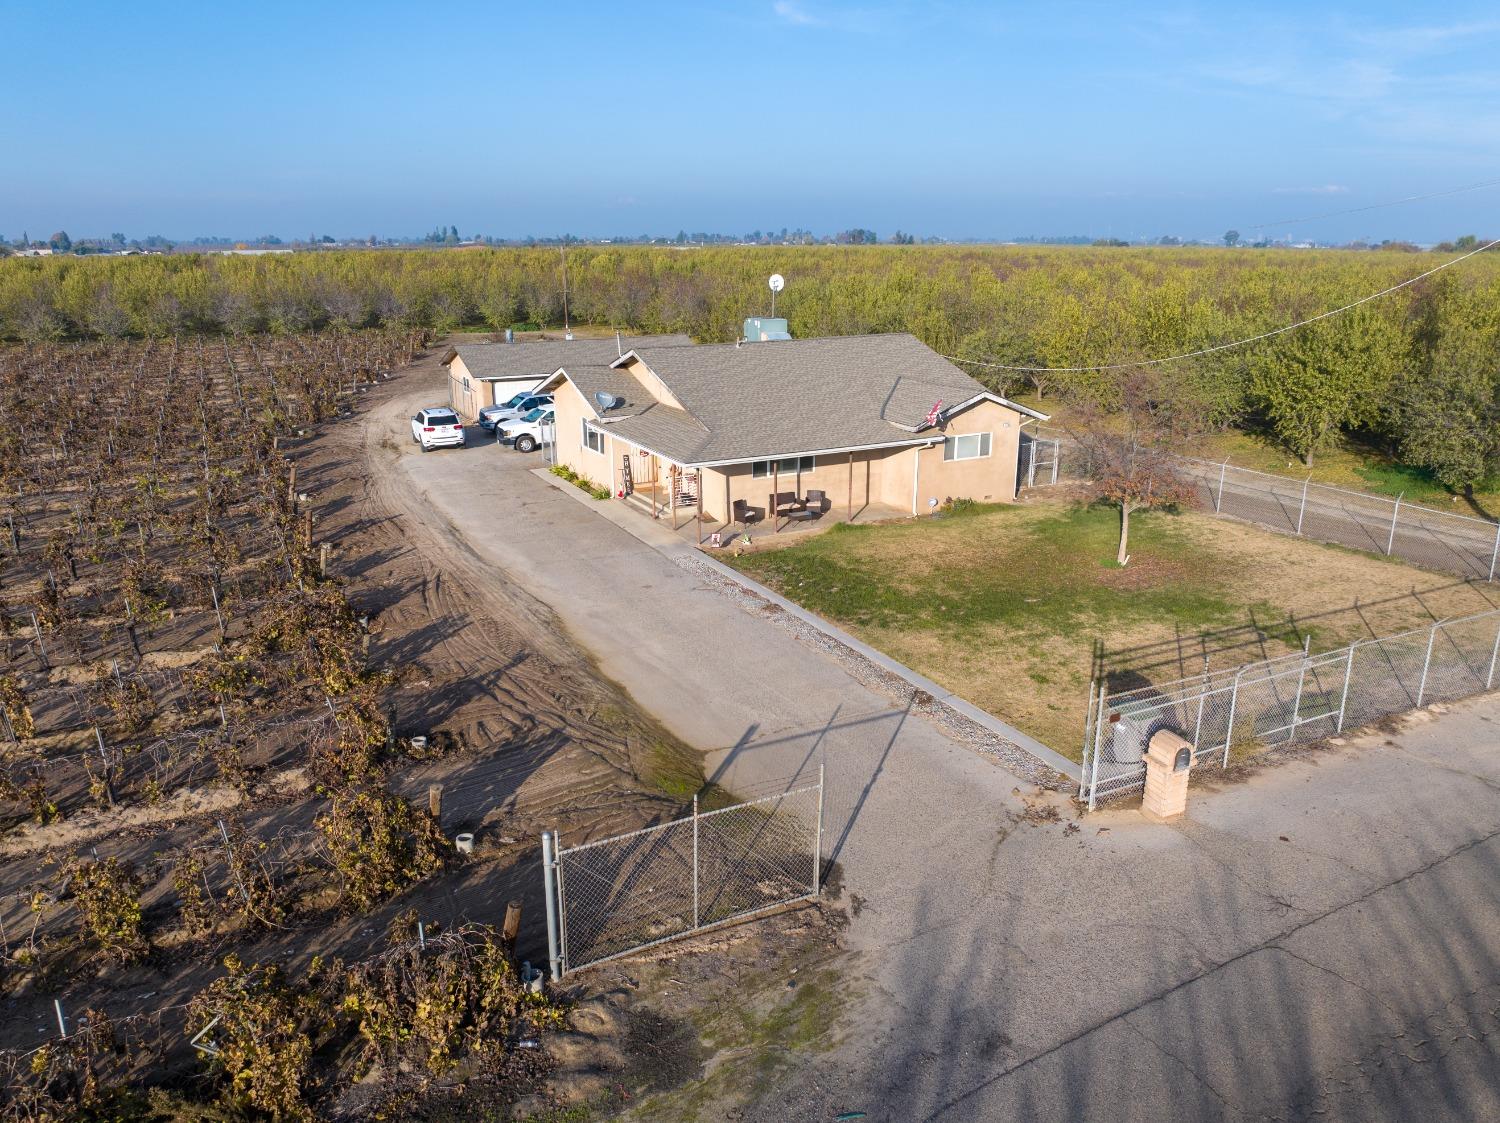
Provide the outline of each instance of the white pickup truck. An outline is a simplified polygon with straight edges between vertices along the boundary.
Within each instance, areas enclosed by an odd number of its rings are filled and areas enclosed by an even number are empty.
[[[547,429],[546,436],[551,440],[554,421],[554,410],[550,407],[538,407],[519,418],[496,426],[497,440],[503,443],[513,443],[518,452],[531,452],[540,446],[543,436],[543,427]]]

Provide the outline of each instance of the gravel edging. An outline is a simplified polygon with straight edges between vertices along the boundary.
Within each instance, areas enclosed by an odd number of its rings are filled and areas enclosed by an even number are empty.
[[[910,708],[938,726],[945,734],[1029,782],[1048,790],[1073,791],[1077,781],[1045,765],[1027,750],[1002,737],[870,661],[865,656],[724,575],[692,551],[668,554],[673,562],[746,611],[771,621],[802,643],[834,659],[859,683],[898,704],[912,703]]]

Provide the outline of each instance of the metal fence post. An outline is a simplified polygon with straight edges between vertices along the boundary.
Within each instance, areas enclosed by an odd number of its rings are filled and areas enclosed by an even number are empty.
[[[1418,710],[1422,707],[1425,696],[1425,689],[1428,678],[1431,656],[1436,634],[1439,624],[1434,624],[1429,630],[1429,640],[1426,651],[1416,703]]]
[[[1101,683],[1099,694],[1099,703],[1095,719],[1094,740],[1091,773],[1088,785],[1088,811],[1096,810],[1099,759],[1101,752],[1102,731],[1105,724],[1104,716],[1106,684]]]
[[[1037,446],[1038,442],[1033,438],[1028,449],[1028,480],[1027,485],[1028,489],[1035,487],[1035,474],[1037,454]]]
[[[1496,523],[1496,533],[1494,545],[1492,549],[1492,556],[1487,580],[1493,582],[1495,577],[1497,561],[1500,557],[1500,522]]]
[[[697,929],[700,925],[700,889],[699,866],[699,796],[695,794],[692,801],[692,882],[693,904],[693,928]]]
[[[1201,726],[1209,684],[1208,667],[1208,658],[1205,656],[1203,671],[1203,682],[1200,690],[1192,743],[1194,754],[1198,752],[1201,733]]]
[[[1060,438],[1052,440],[1054,453],[1051,469],[1051,477],[1050,482],[1055,485],[1058,481],[1060,462]]]
[[[1225,476],[1227,471],[1228,457],[1221,466],[1221,472],[1217,492],[1215,499],[1215,512],[1219,513],[1221,510]]]
[[[824,796],[825,765],[820,762],[819,769],[817,808],[817,817],[815,835],[813,874],[813,888],[814,896],[821,896],[821,842]]]
[[[1229,760],[1232,737],[1237,704],[1238,689],[1244,668],[1235,674],[1232,686],[1231,698],[1225,736],[1224,754],[1221,768],[1227,768]]]
[[[1296,530],[1298,536],[1302,535],[1302,530],[1307,500],[1308,490],[1311,478],[1310,474],[1304,482]]]
[[[555,982],[561,979],[561,961],[558,936],[558,905],[555,869],[555,850],[554,837],[552,831],[543,831],[542,838],[545,906],[550,974],[551,979]]]
[[[1394,504],[1392,520],[1388,539],[1387,552],[1387,557],[1392,555],[1398,515],[1404,492],[1402,492],[1397,498]]]
[[[1348,655],[1346,663],[1346,676],[1341,695],[1341,700],[1337,720],[1336,731],[1341,733],[1345,718],[1347,702],[1352,678],[1352,666],[1356,644],[1350,644],[1348,651]]]
[[[1494,683],[1497,661],[1497,657],[1500,657],[1500,626],[1497,626],[1496,638],[1492,650],[1492,656],[1490,662],[1486,679],[1486,690],[1490,689]]]
[[[1296,731],[1300,720],[1300,708],[1305,682],[1305,675],[1309,658],[1310,642],[1311,636],[1309,632],[1304,638],[1304,648],[1302,661],[1299,667],[1299,673],[1290,729],[1287,743],[1291,743],[1295,738]]]

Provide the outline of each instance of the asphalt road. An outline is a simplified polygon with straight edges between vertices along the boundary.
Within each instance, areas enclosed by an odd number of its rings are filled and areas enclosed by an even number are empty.
[[[856,1110],[872,1120],[1065,1119],[1069,1120],[1500,1120],[1500,702],[1493,696],[1264,770],[1246,782],[1216,790],[1217,776],[1195,784],[1188,821],[1170,827],[1147,825],[1134,810],[1105,811],[1077,822],[1063,800],[1060,821],[1026,813],[1019,780],[858,683],[833,660],[709,587],[655,546],[667,540],[642,517],[634,535],[528,471],[540,462],[484,441],[459,452],[403,453],[395,462],[476,556],[548,603],[601,667],[676,733],[706,750],[722,780],[752,793],[825,759],[830,777],[825,849],[843,865],[845,892],[862,899],[849,931],[847,1015],[827,1050],[806,1054],[775,1093],[746,1109],[746,1119],[827,1119]],[[397,440],[422,391],[383,405]]]

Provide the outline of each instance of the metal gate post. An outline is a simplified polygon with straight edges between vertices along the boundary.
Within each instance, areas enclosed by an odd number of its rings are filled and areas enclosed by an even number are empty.
[[[1201,724],[1209,685],[1208,668],[1208,660],[1205,656],[1203,672],[1203,683],[1201,684],[1193,737],[1193,749],[1195,756],[1199,748],[1199,742],[1201,735]]]
[[[700,925],[700,904],[699,889],[700,885],[699,870],[699,798],[695,793],[692,803],[692,880],[693,902],[693,927],[695,931]]]
[[[1215,499],[1215,512],[1219,513],[1221,510],[1225,476],[1227,471],[1228,457],[1221,466],[1221,472],[1217,492]]]
[[[1387,557],[1392,555],[1394,540],[1399,512],[1400,507],[1404,493],[1403,491],[1397,498],[1394,505],[1391,526],[1388,538],[1387,553]]]
[[[561,960],[558,933],[558,903],[555,867],[555,847],[553,831],[543,831],[542,838],[545,906],[550,974],[552,981],[559,981],[561,977]]]
[[[1348,651],[1348,655],[1346,663],[1346,676],[1341,695],[1341,700],[1337,720],[1336,731],[1341,733],[1345,718],[1347,701],[1352,677],[1352,666],[1356,644],[1350,644]]]
[[[1096,810],[1097,796],[1097,776],[1101,751],[1102,732],[1104,724],[1105,696],[1106,685],[1101,683],[1099,694],[1099,703],[1095,718],[1094,741],[1091,774],[1089,780],[1088,811]]]
[[[1492,556],[1487,580],[1493,582],[1495,578],[1497,559],[1500,559],[1500,522],[1497,521],[1495,542],[1492,551]]]
[[[1311,478],[1310,474],[1304,482],[1296,530],[1298,536],[1302,535],[1302,530],[1305,513],[1308,490]]]
[[[813,872],[813,890],[814,896],[821,896],[821,841],[824,799],[824,790],[825,768],[824,764],[820,762],[819,769],[817,808],[817,818],[815,836]]]
[[[1287,743],[1291,743],[1295,738],[1296,730],[1300,720],[1300,706],[1302,698],[1310,646],[1311,636],[1309,632],[1304,638],[1304,649],[1302,661],[1299,668],[1299,674],[1290,729]]]
[[[1028,450],[1028,481],[1027,486],[1029,490],[1035,487],[1035,475],[1037,451],[1037,441],[1033,437]]]
[[[1425,696],[1425,689],[1428,677],[1431,656],[1438,624],[1433,624],[1429,631],[1429,642],[1426,650],[1416,703],[1418,710],[1422,707]]]
[[[1051,478],[1050,482],[1055,485],[1058,481],[1060,460],[1060,438],[1053,439],[1053,450],[1054,454],[1051,469]],[[1496,536],[1500,539],[1500,534]]]
[[[1497,657],[1500,657],[1500,626],[1497,626],[1496,638],[1492,650],[1492,654],[1486,679],[1486,690],[1490,689],[1494,683],[1497,661]]]
[[[1232,686],[1231,699],[1225,737],[1224,753],[1221,768],[1227,768],[1229,760],[1233,729],[1237,705],[1238,688],[1245,668],[1242,668],[1235,676]]]

